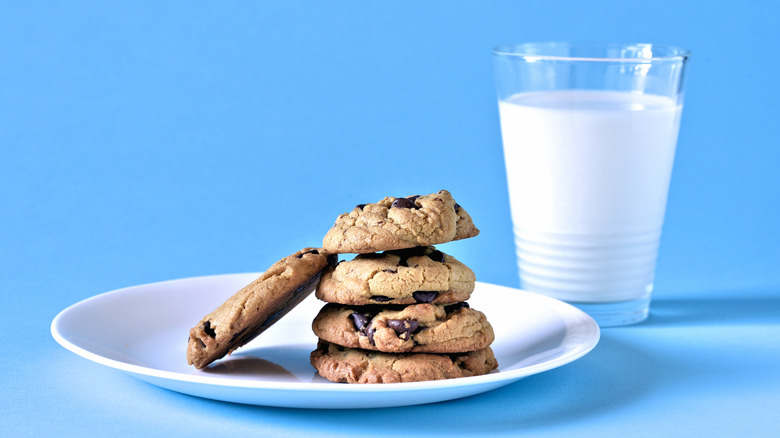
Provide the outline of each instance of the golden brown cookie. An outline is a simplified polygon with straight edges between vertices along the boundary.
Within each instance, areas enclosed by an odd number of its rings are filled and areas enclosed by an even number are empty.
[[[326,269],[316,293],[317,298],[323,301],[350,305],[385,304],[412,304],[424,302],[443,304],[466,301],[475,287],[475,276],[473,271],[450,255],[445,254],[433,247],[417,247],[409,249],[359,255],[350,261],[343,261],[334,268]]]
[[[200,369],[221,358],[250,341],[273,324],[307,296],[316,288],[324,268],[329,265],[335,264],[337,256],[329,254],[319,249],[306,248],[275,263],[257,279],[240,290],[215,310],[207,315],[194,327],[190,330],[187,351],[187,362]]]
[[[499,366],[490,347],[467,353],[445,354],[421,353],[397,354],[368,351],[343,347],[323,341],[319,341],[318,348],[311,353],[310,360],[321,376],[331,381],[351,383],[398,383],[448,379],[487,374]]]
[[[331,253],[369,253],[381,251],[433,245],[476,236],[479,232],[468,213],[456,203],[448,191],[442,190],[437,193],[421,196],[416,195],[404,198],[387,197],[376,203],[359,205],[350,212],[341,214],[323,239],[323,248]]]
[[[346,347],[395,353],[412,352],[441,353],[453,353],[480,350],[490,345],[494,339],[493,329],[483,313],[469,307],[466,302],[449,305],[419,304],[404,306],[345,306],[337,304],[326,304],[320,311],[311,325],[314,332],[320,339]]]

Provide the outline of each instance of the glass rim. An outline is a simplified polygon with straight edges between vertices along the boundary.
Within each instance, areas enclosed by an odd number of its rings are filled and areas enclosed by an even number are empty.
[[[602,62],[645,63],[657,61],[685,60],[692,55],[690,51],[681,47],[660,44],[640,43],[585,43],[557,42],[551,41],[549,42],[531,42],[511,44],[504,44],[497,46],[492,50],[494,55],[521,59],[531,61],[569,61]],[[629,57],[601,56],[577,56],[554,54],[550,54],[551,49],[562,49],[560,48],[577,49],[599,49],[605,53],[609,49],[636,49],[638,53],[649,53],[649,56]]]

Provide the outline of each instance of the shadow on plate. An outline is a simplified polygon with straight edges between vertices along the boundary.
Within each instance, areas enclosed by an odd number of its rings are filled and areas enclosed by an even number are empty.
[[[281,382],[306,382],[311,381],[314,370],[309,364],[308,358],[312,348],[307,345],[300,346],[292,345],[242,349],[199,371],[211,375],[245,379],[260,378],[264,380],[271,380]]]
[[[283,367],[273,362],[257,357],[232,357],[205,368],[200,371],[209,374],[223,376],[228,375],[234,377],[248,378],[259,377],[267,378],[271,377],[276,380],[291,381],[299,381],[294,374]]]

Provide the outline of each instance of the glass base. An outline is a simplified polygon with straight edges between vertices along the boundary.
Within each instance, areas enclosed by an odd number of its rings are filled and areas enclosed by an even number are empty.
[[[606,303],[590,303],[568,302],[586,313],[594,319],[600,327],[611,327],[635,324],[645,320],[649,316],[650,294],[645,295],[647,296],[635,300]]]

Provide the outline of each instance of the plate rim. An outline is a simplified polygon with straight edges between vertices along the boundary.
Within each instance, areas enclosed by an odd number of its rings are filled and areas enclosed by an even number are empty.
[[[64,308],[53,319],[50,328],[51,333],[56,342],[69,351],[90,361],[124,372],[129,373],[140,379],[150,381],[146,378],[169,380],[184,383],[248,390],[254,389],[271,391],[300,392],[370,393],[379,392],[402,392],[508,383],[571,363],[584,356],[594,349],[600,340],[601,332],[597,323],[583,311],[565,302],[533,292],[501,285],[477,281],[478,285],[526,294],[551,306],[557,315],[561,315],[560,308],[582,319],[582,324],[589,326],[593,333],[586,343],[578,344],[578,348],[550,360],[516,369],[460,378],[418,382],[383,383],[354,385],[311,382],[283,382],[249,379],[227,379],[215,376],[192,375],[129,363],[106,357],[79,346],[69,340],[61,333],[60,324],[69,313],[91,302],[106,298],[108,295],[121,294],[137,288],[157,286],[172,283],[244,276],[259,276],[260,272],[239,272],[233,273],[196,276],[159,281],[114,289],[85,298]],[[571,318],[567,318],[565,323],[571,322]]]

